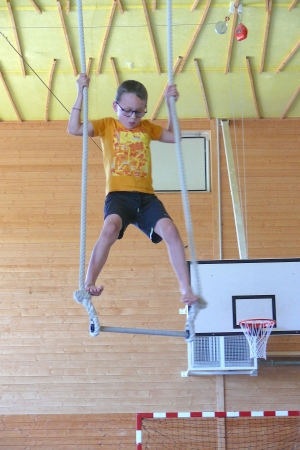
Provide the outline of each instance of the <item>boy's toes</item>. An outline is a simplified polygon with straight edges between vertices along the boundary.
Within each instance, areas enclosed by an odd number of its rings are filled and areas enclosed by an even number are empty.
[[[101,285],[97,287],[95,286],[90,286],[85,289],[93,296],[100,296],[103,290],[104,289],[102,285]]]

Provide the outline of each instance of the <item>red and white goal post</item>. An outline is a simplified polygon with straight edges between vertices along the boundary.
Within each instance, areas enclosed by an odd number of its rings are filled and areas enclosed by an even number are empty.
[[[184,449],[191,450],[245,450],[251,448],[258,450],[289,450],[300,449],[300,410],[293,411],[245,411],[211,412],[173,412],[151,413],[138,413],[136,419],[136,450],[180,450]]]

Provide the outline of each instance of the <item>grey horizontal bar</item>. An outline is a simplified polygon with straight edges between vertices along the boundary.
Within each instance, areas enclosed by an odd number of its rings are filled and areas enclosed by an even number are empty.
[[[185,332],[169,330],[144,329],[136,328],[129,328],[102,326],[101,325],[100,332],[104,332],[121,333],[133,334],[154,335],[163,336],[178,337],[185,338],[186,334]]]

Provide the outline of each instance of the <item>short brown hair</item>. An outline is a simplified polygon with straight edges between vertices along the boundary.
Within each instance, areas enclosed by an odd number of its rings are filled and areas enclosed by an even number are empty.
[[[137,81],[133,80],[128,80],[126,81],[125,81],[118,87],[116,95],[116,102],[120,101],[123,94],[126,93],[132,93],[134,94],[142,100],[144,100],[147,104],[148,95],[147,91],[144,85],[141,83]]]

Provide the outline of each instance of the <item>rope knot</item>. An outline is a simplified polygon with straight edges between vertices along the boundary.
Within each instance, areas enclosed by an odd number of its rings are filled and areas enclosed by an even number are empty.
[[[89,316],[90,322],[90,335],[93,337],[99,336],[98,335],[100,331],[100,323],[95,309],[91,300],[92,297],[90,293],[85,290],[79,290],[74,292],[73,296],[76,302],[83,305],[87,312]]]

